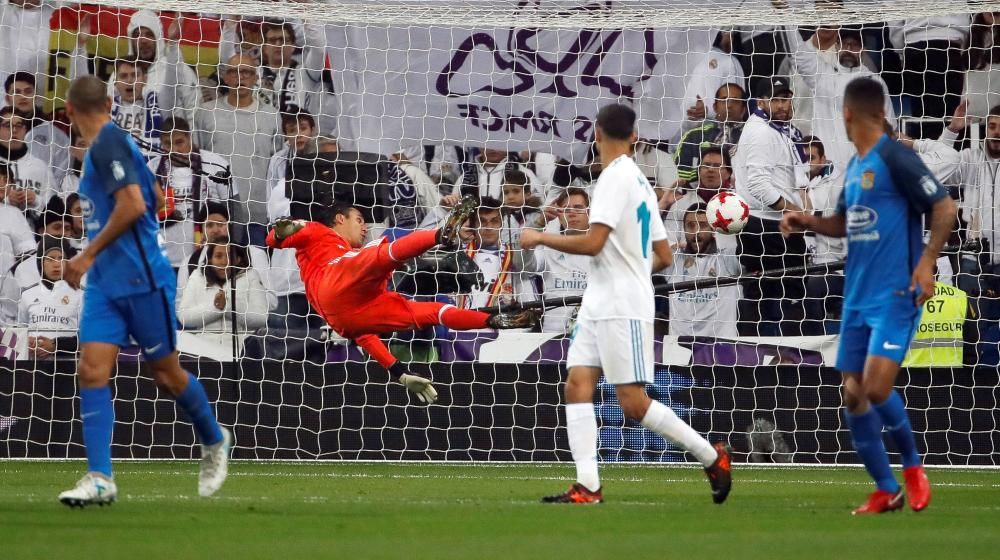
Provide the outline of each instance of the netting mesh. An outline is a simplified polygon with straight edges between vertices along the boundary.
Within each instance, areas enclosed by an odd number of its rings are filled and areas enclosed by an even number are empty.
[[[113,123],[133,135],[166,199],[157,216],[165,255],[177,276],[178,347],[186,364],[205,379],[223,422],[236,427],[239,456],[297,458],[566,459],[569,447],[559,428],[563,368],[580,298],[588,285],[590,257],[519,245],[524,229],[573,234],[588,229],[591,195],[602,169],[593,144],[597,109],[614,101],[630,105],[638,116],[634,158],[654,189],[675,262],[657,276],[654,396],[710,437],[732,441],[742,460],[855,462],[840,422],[839,377],[833,370],[842,313],[844,240],[818,235],[779,237],[773,199],[827,217],[836,211],[846,165],[855,152],[841,119],[842,92],[851,79],[870,76],[885,86],[888,127],[915,151],[961,206],[960,219],[938,268],[939,290],[926,308],[906,362],[907,399],[930,462],[995,465],[1000,327],[996,169],[1000,156],[1000,66],[998,2],[604,1],[200,1],[57,3],[24,0],[0,5],[0,72],[7,94],[0,118],[0,348],[10,361],[0,371],[0,456],[81,456],[74,376],[83,293],[61,281],[62,263],[87,245],[86,203],[78,193],[88,141],[65,115],[70,80],[92,74],[106,81]],[[325,221],[340,201],[357,207],[362,223],[345,242],[381,254],[348,267],[374,290],[338,300],[337,313],[317,309],[292,248],[267,247],[268,225],[283,217]],[[115,383],[120,404],[115,449],[119,456],[191,456],[193,432],[177,419],[171,402],[138,377],[141,346],[129,341]],[[625,420],[606,384],[596,407],[602,422],[601,453],[605,460],[684,460],[683,452]],[[434,375],[443,398],[428,410],[417,409],[377,364],[383,344],[412,369]],[[507,320],[526,306],[543,311],[538,326],[502,334],[475,321],[441,327],[441,304],[500,312]],[[747,200],[752,218],[738,236],[712,232],[713,217],[696,209],[720,191],[734,191]],[[388,308],[374,306],[385,337],[360,342],[356,314],[382,296],[380,284],[414,302],[403,317],[420,327],[411,333]],[[465,195],[478,202],[453,252],[414,242],[416,232],[441,226]],[[385,264],[404,244],[423,256]],[[747,279],[765,270],[774,278]]]

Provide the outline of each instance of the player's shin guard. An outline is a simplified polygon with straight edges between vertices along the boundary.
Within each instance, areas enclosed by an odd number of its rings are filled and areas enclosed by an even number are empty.
[[[111,447],[114,418],[114,411],[110,387],[106,386],[98,388],[80,388],[80,414],[83,427],[83,435],[88,465],[88,471],[102,474],[110,478],[112,474],[111,459]]]
[[[600,481],[598,473],[597,450],[597,443],[598,429],[593,404],[589,403],[566,404],[567,431],[571,453],[577,469],[577,482],[593,492],[600,489]]]
[[[888,399],[879,404],[874,404],[874,408],[881,419],[883,425],[893,439],[902,457],[902,464],[904,468],[916,466],[921,464],[910,422],[905,406],[899,393],[893,390]]]
[[[854,447],[861,459],[867,471],[876,483],[878,489],[895,494],[899,491],[899,485],[893,475],[882,437],[882,421],[874,407],[870,407],[868,411],[860,415],[854,415],[846,411],[844,415],[852,436]]]
[[[417,230],[391,242],[388,247],[388,253],[391,259],[396,262],[403,262],[421,255],[438,244],[437,230]]]
[[[669,408],[657,401],[653,400],[641,422],[643,426],[690,452],[706,467],[710,467],[719,455],[708,441],[682,420]]]
[[[192,423],[198,436],[199,442],[203,445],[213,445],[223,440],[223,435],[203,387],[197,378],[189,372],[186,372],[188,376],[188,384],[184,391],[176,397],[176,401]]]
[[[477,311],[459,309],[452,306],[447,306],[442,309],[440,313],[440,324],[445,326],[453,330],[470,330],[487,328],[487,322],[489,318],[489,314]]]

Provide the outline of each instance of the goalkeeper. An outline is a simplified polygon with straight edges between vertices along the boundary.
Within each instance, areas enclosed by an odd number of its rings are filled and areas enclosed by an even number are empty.
[[[378,335],[393,332],[442,325],[455,330],[525,328],[537,321],[535,312],[525,311],[513,316],[458,309],[448,303],[412,301],[386,288],[391,274],[404,263],[438,245],[454,247],[462,225],[477,208],[475,197],[467,197],[455,206],[441,228],[436,230],[418,230],[391,242],[381,238],[362,247],[367,228],[361,213],[354,207],[344,204],[335,204],[329,213],[329,224],[284,218],[275,221],[266,242],[272,248],[295,249],[308,301],[338,334],[356,342],[423,402],[433,403],[438,395],[428,379],[410,374],[390,352]]]

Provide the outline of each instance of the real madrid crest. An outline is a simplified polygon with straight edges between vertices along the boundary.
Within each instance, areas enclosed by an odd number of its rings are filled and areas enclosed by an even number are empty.
[[[870,170],[866,170],[862,175],[861,184],[862,189],[869,190],[873,188],[875,180],[875,172]]]
[[[65,295],[62,299],[61,301],[63,305],[67,305],[70,303],[70,299],[68,295]]]

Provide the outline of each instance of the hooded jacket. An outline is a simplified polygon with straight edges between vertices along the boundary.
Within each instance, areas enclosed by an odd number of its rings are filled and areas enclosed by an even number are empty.
[[[199,80],[193,69],[181,60],[176,44],[167,43],[163,35],[163,24],[157,15],[149,10],[139,10],[132,15],[127,28],[128,36],[132,37],[136,30],[141,27],[150,29],[155,37],[157,45],[155,59],[148,68],[145,89],[145,97],[155,94],[160,110],[171,113],[192,122],[194,111],[200,101]],[[117,76],[112,75],[108,82],[108,96],[115,97],[114,84]]]

